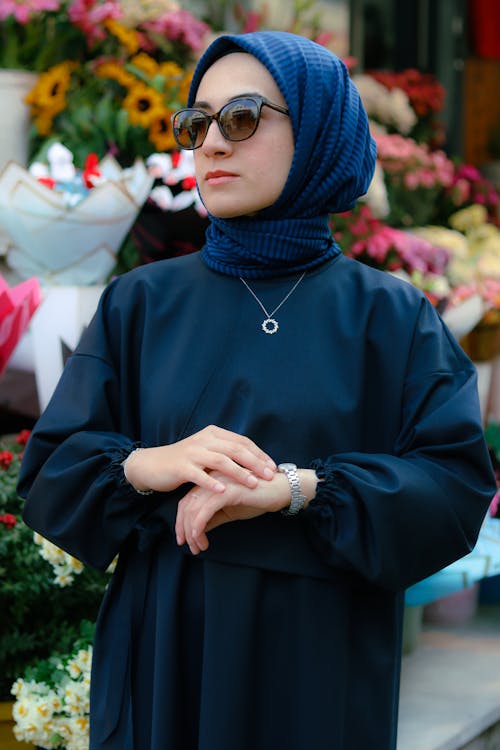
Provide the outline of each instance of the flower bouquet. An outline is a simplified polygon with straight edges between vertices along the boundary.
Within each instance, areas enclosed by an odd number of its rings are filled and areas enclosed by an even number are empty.
[[[419,144],[415,140],[396,134],[388,135],[374,134],[377,145],[379,162],[383,168],[390,208],[386,221],[390,226],[407,228],[423,226],[431,221],[436,209],[436,204],[444,190],[451,186],[455,169],[452,161],[440,150],[432,150],[425,144]]]
[[[4,0],[0,5],[0,68],[40,72],[63,60],[69,55],[77,57],[86,52],[86,37],[72,21],[69,12],[70,3],[65,0]]]
[[[67,58],[42,73],[26,100],[30,107],[33,126],[31,137],[31,159],[43,160],[47,145],[56,140],[66,146],[74,155],[77,163],[82,163],[88,151],[96,152],[100,159],[110,153],[124,165],[130,164],[137,157],[145,158],[155,151],[167,151],[175,147],[170,120],[172,111],[184,105],[191,78],[191,67],[198,52],[202,49],[209,26],[172,4],[140,5],[139,19],[127,12],[126,4],[110,0],[102,5],[94,1],[73,0],[71,6],[75,20],[87,36],[88,48],[85,55]],[[112,18],[105,14],[110,7],[116,10]]]
[[[36,275],[43,284],[86,285],[104,283],[112,272],[120,246],[148,195],[152,181],[141,159],[130,168],[123,171],[112,157],[107,157],[97,166],[101,180],[82,194],[74,182],[49,185],[12,161],[0,173],[0,223],[10,236],[14,244],[7,252],[6,263],[22,280]]]
[[[443,110],[445,99],[445,89],[434,75],[421,72],[415,69],[409,69],[398,72],[382,71],[371,71],[367,75],[386,90],[380,93],[381,98],[386,101],[389,107],[378,106],[376,110],[376,119],[380,122],[389,126],[390,132],[397,132],[410,137],[419,143],[427,143],[433,148],[442,144],[444,139],[442,126],[439,120],[439,114]],[[407,115],[402,119],[387,117],[380,118],[380,114],[386,114],[392,110],[403,111],[402,94],[414,114],[413,121],[409,127],[410,121]],[[406,126],[401,129],[401,121]]]

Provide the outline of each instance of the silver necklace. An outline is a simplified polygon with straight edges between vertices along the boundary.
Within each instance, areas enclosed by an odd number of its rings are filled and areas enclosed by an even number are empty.
[[[262,302],[242,277],[239,277],[242,282],[250,293],[255,299],[266,316],[261,325],[262,330],[267,334],[273,335],[278,331],[279,327],[277,320],[273,317],[276,313],[288,299],[298,286],[306,275],[306,271],[304,271],[300,277],[279,304],[272,312],[268,312]]]

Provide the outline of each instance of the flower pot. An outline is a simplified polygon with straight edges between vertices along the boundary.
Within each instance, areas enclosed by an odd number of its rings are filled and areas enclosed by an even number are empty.
[[[28,136],[30,120],[28,107],[23,100],[34,85],[37,79],[37,74],[19,70],[10,70],[2,69],[0,73],[0,100],[2,104],[2,126],[0,130],[0,169],[10,160],[16,161],[22,166],[26,166],[28,158]]]
[[[3,750],[33,750],[33,745],[17,741],[13,732],[14,722],[12,716],[13,701],[7,701],[5,702],[0,702],[0,748]]]

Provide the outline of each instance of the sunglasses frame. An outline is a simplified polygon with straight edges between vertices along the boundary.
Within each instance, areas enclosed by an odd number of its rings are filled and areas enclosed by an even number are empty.
[[[182,150],[195,150],[201,147],[205,140],[212,121],[216,122],[221,133],[226,140],[233,142],[240,142],[248,139],[254,135],[258,127],[261,115],[262,107],[266,106],[272,109],[288,116],[290,115],[289,110],[268,100],[264,96],[258,95],[238,97],[228,102],[217,112],[211,115],[201,109],[197,108],[189,107],[181,109],[172,114],[171,119],[173,134],[177,144]],[[257,114],[255,127],[250,134],[241,138],[230,137],[225,132],[220,117],[224,110],[241,101],[251,101],[257,105]],[[196,112],[202,115],[207,124],[206,131],[201,141],[198,145],[190,147],[182,145],[179,141],[176,134],[175,120],[177,116],[185,112]]]

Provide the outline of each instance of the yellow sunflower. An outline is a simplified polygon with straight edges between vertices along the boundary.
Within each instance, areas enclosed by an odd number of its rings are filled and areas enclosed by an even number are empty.
[[[155,118],[151,124],[148,134],[149,139],[158,152],[164,152],[174,150],[177,146],[172,132],[171,119],[172,110],[164,110],[163,114]]]
[[[142,83],[136,83],[129,91],[123,102],[124,107],[128,113],[130,123],[134,126],[139,126],[144,128],[148,128],[156,118],[162,115],[164,111],[163,99],[161,94],[154,89]]]
[[[135,85],[136,81],[135,77],[124,69],[121,65],[113,61],[108,61],[98,65],[96,68],[96,74],[102,78],[108,78],[117,81],[118,83],[126,88],[130,88],[131,86]]]
[[[111,34],[117,38],[123,45],[129,54],[135,54],[140,47],[139,35],[135,30],[126,27],[114,19],[107,19],[104,23],[105,26]]]
[[[76,67],[76,63],[64,62],[51,68],[40,75],[33,89],[29,92],[25,98],[26,103],[29,104],[34,112],[39,112],[48,111],[54,116],[65,109],[66,105],[66,94],[71,81],[71,71]]]
[[[41,136],[45,137],[51,134],[52,130],[52,126],[54,117],[56,113],[47,112],[43,112],[35,117],[33,121],[37,131]]]
[[[168,61],[159,64],[158,68],[158,72],[166,78],[180,78],[183,74],[183,69],[176,63],[172,61]]]
[[[187,101],[190,87],[193,75],[193,72],[191,71],[183,78],[181,82],[179,87],[178,96],[180,102],[183,106]]]
[[[140,52],[140,53],[131,58],[130,62],[136,67],[140,70],[147,74],[148,76],[153,77],[159,72],[159,66],[157,62],[145,52]]]

